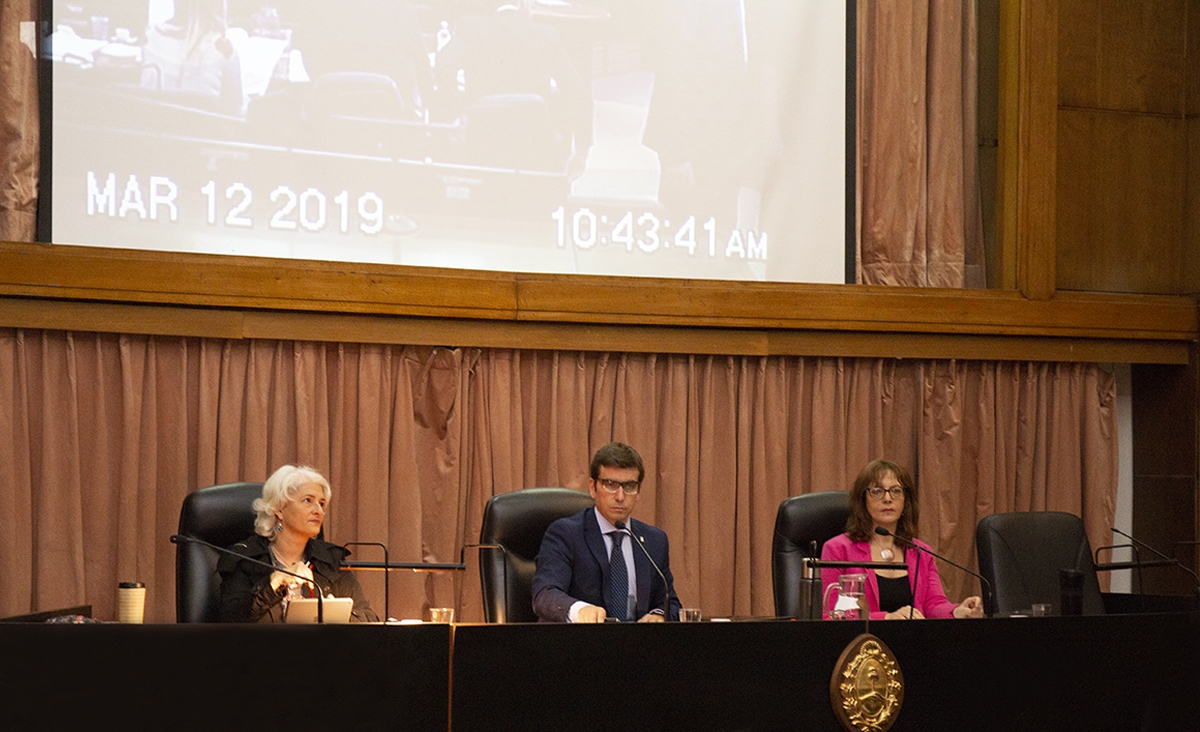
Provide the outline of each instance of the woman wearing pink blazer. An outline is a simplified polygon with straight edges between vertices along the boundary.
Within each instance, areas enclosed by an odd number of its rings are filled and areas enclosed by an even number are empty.
[[[983,617],[983,604],[980,597],[972,595],[957,605],[946,598],[932,554],[911,548],[908,541],[929,551],[929,546],[915,538],[918,521],[918,500],[916,487],[907,469],[888,461],[877,460],[870,463],[861,471],[850,492],[850,512],[845,533],[827,541],[822,550],[823,560],[877,562],[907,562],[909,570],[822,569],[823,589],[836,582],[843,573],[866,573],[864,594],[871,619]],[[883,527],[890,535],[876,534],[875,527]]]

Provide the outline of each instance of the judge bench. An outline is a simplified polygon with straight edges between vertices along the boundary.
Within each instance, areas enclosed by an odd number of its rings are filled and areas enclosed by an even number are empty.
[[[353,626],[154,625],[0,623],[0,697],[8,729],[64,729],[107,722],[145,729],[366,729],[456,732],[523,730],[839,730],[830,701],[830,678],[841,651],[866,628],[863,621],[800,621],[760,619],[724,622],[576,626],[553,624],[496,624]],[[1094,616],[871,622],[868,629],[893,651],[903,675],[905,696],[892,730],[1192,730],[1200,714],[1200,611],[1189,609]]]

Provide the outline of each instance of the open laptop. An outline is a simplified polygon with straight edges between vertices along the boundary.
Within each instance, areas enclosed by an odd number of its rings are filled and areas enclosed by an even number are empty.
[[[305,623],[316,623],[318,614],[318,600],[314,598],[298,598],[290,601],[287,609],[286,622],[290,624]],[[323,623],[328,624],[342,624],[349,623],[353,604],[353,598],[337,597],[326,597],[324,601]]]

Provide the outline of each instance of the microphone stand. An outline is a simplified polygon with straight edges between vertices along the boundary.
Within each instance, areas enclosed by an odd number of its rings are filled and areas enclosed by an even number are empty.
[[[673,591],[672,583],[668,582],[664,573],[651,556],[641,541],[624,522],[617,521],[614,526],[619,530],[629,534],[634,543],[640,548],[655,570],[663,581],[665,593],[663,605],[664,620],[670,620],[669,604]]]
[[[384,544],[380,542],[360,541],[346,542],[342,547],[357,546],[376,546],[383,549],[384,565],[389,565],[388,552],[388,547]],[[385,591],[385,607],[384,624],[390,619],[390,572],[384,571]]]
[[[415,572],[427,572],[432,573],[465,571],[465,566],[462,562],[462,555],[461,550],[459,563],[447,562],[443,563],[431,562],[389,562],[387,545],[380,542],[346,542],[342,547],[360,545],[381,547],[384,552],[384,562],[352,560],[344,560],[341,565],[343,569],[352,570],[381,570],[385,572],[385,593],[389,593],[389,585],[390,569],[409,570]],[[385,625],[390,616],[390,593],[385,598]]]
[[[489,543],[469,543],[460,547],[459,560],[459,564],[465,568],[465,552],[467,548],[484,549],[497,549],[504,555],[502,567],[503,596],[504,608],[504,618],[503,622],[508,622],[508,618],[510,617],[508,603],[509,596],[508,587],[508,553],[506,548],[502,545],[497,543],[493,544]]]
[[[1172,549],[1172,557],[1180,547],[1189,546],[1194,548],[1200,545],[1200,541],[1178,541],[1173,544]]]
[[[1195,547],[1200,546],[1200,541],[1178,541],[1173,544],[1172,549],[1172,556],[1174,557],[1180,547],[1185,547],[1189,546],[1193,548],[1193,559],[1194,561]],[[1183,560],[1175,559],[1177,565],[1182,569],[1189,572],[1193,577],[1197,579],[1197,591],[1198,603],[1200,603],[1200,578],[1197,578],[1196,574],[1190,570],[1183,564]]]
[[[835,569],[908,570],[908,565],[904,562],[886,562],[839,560],[807,559],[807,566],[818,571],[822,569]],[[870,614],[868,609],[862,609],[864,628],[869,631]],[[823,606],[818,617],[823,618],[824,610]],[[823,592],[819,594],[823,597]]]
[[[1161,559],[1143,560],[1140,555],[1140,549],[1135,543],[1124,544],[1098,547],[1095,551],[1093,561],[1096,572],[1106,571],[1110,572],[1127,569],[1136,570],[1137,585],[1139,594],[1144,593],[1144,568],[1175,566],[1179,564],[1179,560],[1169,559]],[[1099,561],[1102,552],[1108,551],[1112,553],[1120,549],[1130,549],[1133,556],[1133,561],[1117,561],[1103,562]]]
[[[994,595],[989,581],[980,574],[917,544],[913,541],[900,537],[884,528],[876,526],[875,533],[884,536],[890,536],[908,545],[919,552],[925,552],[934,558],[939,559],[975,577],[981,581],[981,586],[984,592],[984,612],[987,617],[992,617],[992,599]],[[920,564],[918,557],[918,572]],[[914,586],[916,583],[916,577],[914,577]],[[914,593],[914,606],[916,599]]]
[[[814,608],[817,598],[821,596],[821,581],[819,573],[811,562],[819,558],[818,549],[818,543],[815,539],[810,541],[808,553],[801,556],[801,575],[798,601],[798,619],[808,620],[821,619],[823,608]]]
[[[915,592],[915,588],[919,588],[919,575],[921,564],[919,550],[917,553],[916,568],[914,569],[913,580],[913,585],[914,589],[913,596],[913,601],[910,607],[909,620],[912,620],[914,615],[916,602]],[[876,527],[876,532],[879,533],[881,527]],[[906,558],[907,548],[905,551],[905,560]],[[911,545],[915,547],[915,544]]]
[[[1174,565],[1191,575],[1196,582],[1198,595],[1200,597],[1200,579],[1194,571],[1180,563],[1178,559],[1166,555],[1154,548],[1113,526],[1111,530],[1122,536],[1131,540],[1135,544],[1148,550],[1165,560],[1169,560]]]
[[[222,554],[232,555],[240,560],[254,564],[295,577],[307,583],[310,579],[290,570],[279,568],[272,564],[255,559],[240,553],[216,545],[198,538],[180,534],[170,536],[171,543],[178,544],[181,540],[185,543],[195,543],[212,549]],[[311,581],[314,587],[317,603],[317,624],[323,624],[323,591],[316,579],[315,570]]]

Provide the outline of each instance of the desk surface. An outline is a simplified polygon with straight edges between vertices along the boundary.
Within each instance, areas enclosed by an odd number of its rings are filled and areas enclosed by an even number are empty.
[[[4,709],[0,730],[98,729],[103,728],[193,730],[307,730],[325,732],[348,729],[447,732],[450,625],[394,627],[354,625],[327,626],[239,625],[0,624],[0,708]]]
[[[455,732],[565,730],[677,730],[702,731],[840,730],[828,698],[831,673],[842,650],[864,629],[861,621],[780,622],[573,626],[559,625],[459,626],[454,637],[452,720]],[[906,685],[903,707],[892,730],[1008,731],[1045,730],[1117,731],[1190,729],[1199,712],[1200,613],[1131,616],[874,622],[869,627],[897,655]]]
[[[91,625],[0,624],[0,729],[65,729],[117,724],[136,729],[261,730],[267,729],[448,731],[676,730],[701,731],[839,730],[829,700],[830,673],[841,651],[863,628],[861,621],[756,622],[574,626],[562,624],[456,625],[419,626]],[[869,628],[897,655],[906,684],[904,704],[893,730],[1007,731],[1012,730],[1162,731],[1194,728],[1200,709],[1200,611],[1146,615],[875,622]]]

